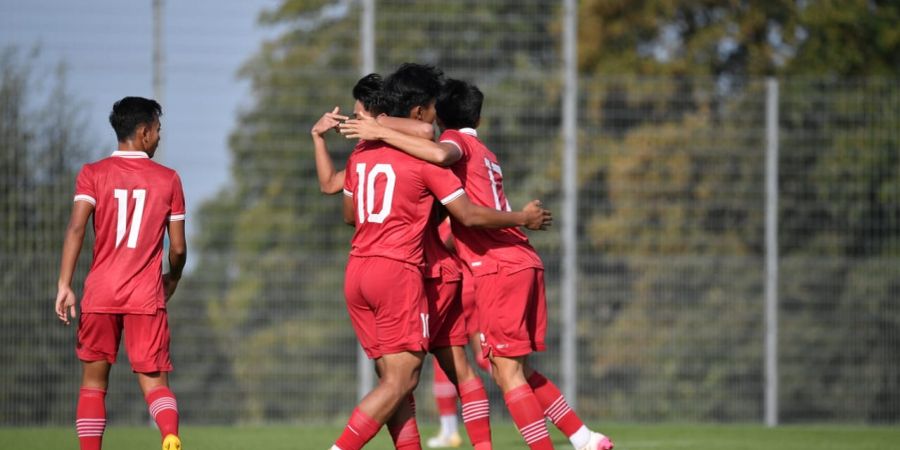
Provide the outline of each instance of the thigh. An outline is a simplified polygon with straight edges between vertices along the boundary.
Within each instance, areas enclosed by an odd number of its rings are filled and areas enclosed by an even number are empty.
[[[86,362],[101,361],[106,361],[111,364],[115,363],[121,337],[123,324],[122,315],[118,314],[94,313],[83,313],[79,320],[77,335],[76,352],[79,359]]]
[[[173,368],[170,357],[170,334],[166,309],[158,309],[156,314],[124,314],[125,345],[134,372],[139,373],[170,372]]]

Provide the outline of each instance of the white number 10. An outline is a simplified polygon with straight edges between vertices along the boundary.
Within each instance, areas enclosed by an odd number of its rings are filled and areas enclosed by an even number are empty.
[[[132,196],[135,201],[135,206],[128,235],[127,248],[136,248],[137,241],[141,223],[146,195],[146,189],[137,189],[132,192]],[[128,190],[124,189],[114,189],[114,197],[118,200],[117,204],[118,208],[116,238],[116,248],[118,248],[126,232],[128,194]]]
[[[396,175],[390,164],[376,164],[368,174],[366,172],[366,163],[358,163],[356,166],[356,171],[358,175],[358,186],[357,191],[354,195],[357,203],[357,216],[359,223],[383,223],[386,217],[390,214],[392,206],[392,202],[396,180]],[[386,183],[384,190],[381,210],[377,213],[373,213],[375,202],[375,182],[378,175],[385,175]]]

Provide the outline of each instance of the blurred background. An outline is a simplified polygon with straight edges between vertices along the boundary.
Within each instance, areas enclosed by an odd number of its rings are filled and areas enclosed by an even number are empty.
[[[340,220],[340,199],[319,194],[308,129],[327,110],[352,107],[351,87],[366,72],[389,73],[406,60],[437,65],[450,76],[474,81],[487,96],[479,135],[502,160],[505,186],[515,209],[538,197],[555,213],[554,230],[529,235],[545,262],[550,317],[549,350],[535,358],[536,366],[558,381],[588,421],[797,423],[802,422],[896,423],[900,418],[900,33],[900,4],[886,1],[491,0],[258,0],[235,2],[1,0],[0,7],[0,349],[0,425],[69,424],[73,418],[81,370],[74,354],[74,328],[61,326],[52,311],[63,234],[71,207],[75,175],[82,164],[108,155],[116,146],[106,118],[113,102],[128,94],[159,98],[164,108],[161,162],[180,171],[188,200],[189,268],[170,307],[175,372],[170,375],[182,418],[188,424],[331,422],[345,420],[369,375],[358,371],[358,347],[343,306],[342,282],[351,229]],[[111,423],[146,423],[146,408],[122,351],[106,402]],[[433,414],[428,369],[417,393],[420,416]],[[353,146],[335,133],[328,145],[341,166]],[[90,241],[79,260],[77,292],[90,265]],[[491,387],[493,417],[506,417],[500,393]]]

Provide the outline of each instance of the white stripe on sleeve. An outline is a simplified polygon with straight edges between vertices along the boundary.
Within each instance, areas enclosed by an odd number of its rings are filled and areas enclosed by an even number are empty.
[[[465,190],[461,188],[440,200],[441,204],[445,205],[455,200],[465,194]]]
[[[92,197],[88,195],[84,194],[79,194],[74,196],[74,200],[72,200],[76,202],[79,201],[84,201],[89,203],[93,205],[96,205],[96,200]]]

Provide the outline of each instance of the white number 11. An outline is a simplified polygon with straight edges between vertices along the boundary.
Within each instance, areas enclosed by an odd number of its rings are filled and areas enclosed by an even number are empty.
[[[146,195],[146,189],[137,189],[132,192],[132,196],[135,201],[135,206],[128,235],[127,248],[136,248],[137,241],[140,228]],[[124,189],[114,189],[114,196],[118,201],[118,209],[116,237],[116,248],[118,248],[126,232],[128,190]]]

